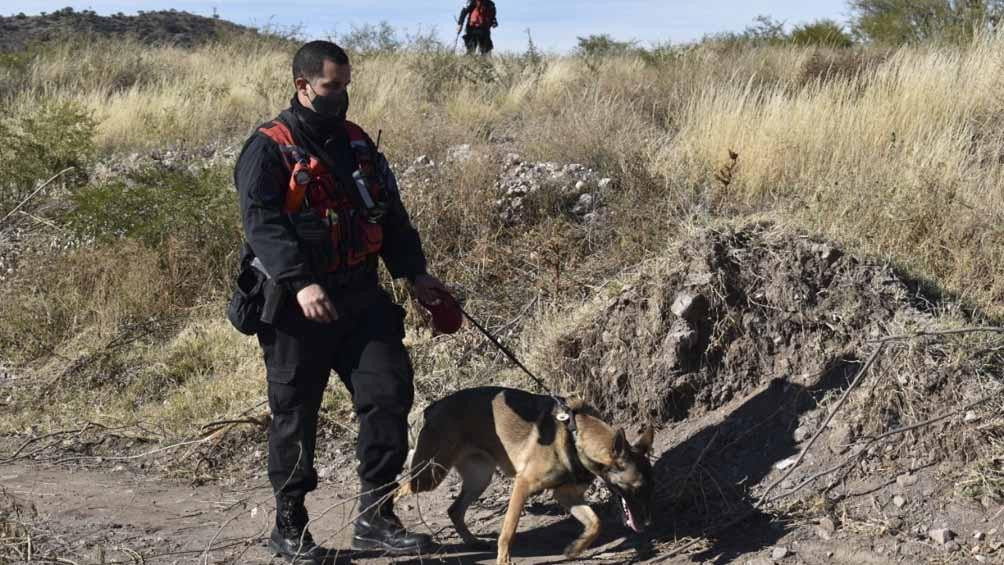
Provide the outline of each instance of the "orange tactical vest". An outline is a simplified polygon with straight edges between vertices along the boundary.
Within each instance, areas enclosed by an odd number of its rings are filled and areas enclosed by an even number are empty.
[[[494,8],[491,3],[480,0],[476,0],[476,6],[471,12],[469,17],[468,26],[472,28],[485,28],[490,26],[494,17]]]
[[[382,187],[377,174],[374,151],[370,140],[363,130],[354,123],[346,121],[345,126],[358,168],[352,175],[355,186],[342,186],[320,160],[295,144],[292,133],[286,124],[276,119],[258,130],[274,141],[279,147],[290,175],[288,190],[284,200],[283,211],[288,214],[309,210],[316,210],[329,226],[333,252],[329,272],[356,267],[376,257],[383,244],[383,228],[379,222],[382,210]]]

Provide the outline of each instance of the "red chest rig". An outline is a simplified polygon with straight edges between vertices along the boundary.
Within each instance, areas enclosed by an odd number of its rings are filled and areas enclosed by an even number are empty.
[[[286,167],[290,174],[288,187],[283,204],[283,212],[290,214],[311,210],[315,211],[329,228],[333,251],[327,271],[331,272],[356,267],[370,260],[374,261],[383,244],[383,229],[381,222],[384,213],[383,192],[375,161],[376,152],[364,131],[356,124],[346,121],[345,127],[357,166],[352,175],[351,186],[343,186],[350,181],[340,182],[317,157],[296,145],[289,127],[281,121],[275,120],[269,125],[261,127],[259,131],[277,143],[283,155]]]

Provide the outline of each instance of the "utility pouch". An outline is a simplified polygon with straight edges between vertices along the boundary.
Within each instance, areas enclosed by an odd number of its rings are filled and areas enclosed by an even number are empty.
[[[262,309],[260,315],[260,322],[271,325],[278,319],[286,300],[288,293],[285,286],[277,283],[271,278],[265,281],[263,285],[263,292],[264,296]]]
[[[227,316],[232,325],[239,331],[247,335],[253,335],[257,333],[260,326],[265,299],[263,291],[264,287],[269,280],[264,273],[251,266],[249,262],[242,267],[236,278],[235,290],[229,302],[227,310]]]
[[[290,214],[290,220],[297,236],[308,255],[312,270],[316,276],[320,276],[327,272],[333,264],[334,258],[334,252],[331,237],[331,229],[329,224],[319,212],[313,209],[307,210]]]

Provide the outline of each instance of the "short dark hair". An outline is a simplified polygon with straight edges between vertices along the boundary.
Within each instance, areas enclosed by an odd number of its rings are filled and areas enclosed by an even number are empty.
[[[304,78],[309,81],[322,76],[324,60],[329,59],[339,65],[349,64],[348,54],[340,47],[331,41],[317,40],[304,44],[295,54],[292,65],[293,78]]]

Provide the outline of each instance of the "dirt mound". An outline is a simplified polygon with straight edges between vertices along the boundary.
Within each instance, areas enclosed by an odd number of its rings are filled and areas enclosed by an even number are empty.
[[[99,15],[89,10],[75,11],[70,7],[55,12],[33,16],[19,14],[6,17],[0,16],[0,52],[20,50],[33,43],[43,43],[88,34],[106,38],[133,37],[146,44],[171,45],[185,47],[193,47],[217,39],[223,32],[255,31],[249,28],[215,18],[209,18],[175,10],[141,12],[136,15],[126,15],[119,13],[108,16]]]
[[[786,234],[768,225],[755,225],[739,230],[706,231],[679,245],[664,258],[645,266],[617,291],[609,291],[574,315],[575,322],[554,333],[544,350],[553,347],[557,355],[539,355],[550,373],[564,376],[566,387],[585,390],[591,401],[606,412],[620,416],[640,415],[660,421],[684,419],[718,407],[775,376],[790,377],[810,387],[830,369],[856,359],[865,341],[886,333],[883,328],[898,316],[919,325],[930,323],[930,303],[922,304],[911,285],[897,276],[889,266],[848,256],[831,244],[805,236]]]

